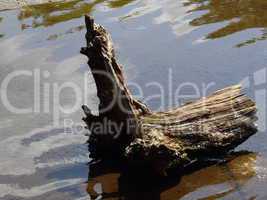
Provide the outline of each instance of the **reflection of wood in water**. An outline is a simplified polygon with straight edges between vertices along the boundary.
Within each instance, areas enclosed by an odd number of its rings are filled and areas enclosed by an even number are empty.
[[[248,194],[242,193],[242,185],[255,175],[254,167],[255,167],[256,154],[250,153],[245,155],[241,155],[231,160],[226,163],[213,165],[190,173],[180,178],[178,176],[160,180],[148,179],[144,176],[135,177],[136,179],[131,178],[121,170],[115,167],[114,168],[100,164],[96,164],[92,169],[90,166],[90,171],[88,185],[88,192],[93,199],[99,195],[94,188],[97,183],[101,183],[104,199],[162,199],[166,200],[181,199],[212,199],[221,198],[233,193],[235,193],[236,199],[248,199]],[[200,196],[198,191],[203,190],[205,194],[201,193],[202,197]],[[224,189],[219,188],[217,187],[223,185],[224,185]]]
[[[175,199],[180,198],[187,194],[203,187],[208,186],[226,183],[229,184],[230,189],[217,194],[211,194],[210,196],[208,193],[205,199],[213,199],[208,197],[208,196],[212,197],[213,196],[218,198],[218,194],[221,197],[225,196],[230,193],[236,192],[240,195],[244,195],[240,188],[246,181],[255,175],[254,167],[256,158],[256,154],[249,154],[247,155],[243,155],[236,158],[227,163],[219,165],[214,165],[200,170],[193,173],[189,175],[184,176],[179,183],[175,186],[165,191],[161,194],[162,199]],[[238,199],[244,199],[239,196]],[[193,199],[197,199],[196,195]]]

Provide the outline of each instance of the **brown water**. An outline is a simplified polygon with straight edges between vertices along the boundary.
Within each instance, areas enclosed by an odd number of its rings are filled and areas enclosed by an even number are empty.
[[[2,85],[8,74],[18,70],[33,71],[39,69],[50,76],[41,76],[39,85],[41,90],[40,112],[24,114],[14,114],[8,110],[1,99],[0,108],[0,200],[36,199],[40,200],[69,199],[83,200],[97,197],[101,192],[104,199],[167,199],[200,200],[222,199],[263,200],[267,198],[267,175],[266,120],[265,115],[266,111],[267,19],[267,0],[186,0],[182,1],[168,0],[115,0],[111,1],[99,0],[77,0],[65,2],[49,3],[32,6],[28,5],[21,9],[0,11],[0,80]],[[61,112],[55,107],[52,87],[48,92],[47,85],[62,84],[68,81],[81,87],[87,104],[95,111],[98,102],[94,85],[90,73],[88,80],[84,80],[88,73],[86,59],[79,54],[80,47],[84,45],[84,36],[83,15],[87,13],[91,13],[99,23],[105,26],[110,32],[114,41],[117,54],[124,67],[125,73],[134,93],[140,96],[136,83],[142,88],[144,98],[159,93],[158,88],[148,84],[155,81],[168,91],[171,84],[174,88],[188,81],[201,88],[203,84],[211,84],[208,92],[240,82],[247,87],[247,93],[256,100],[259,112],[258,124],[260,131],[237,149],[250,151],[250,153],[239,155],[229,162],[205,167],[189,172],[184,176],[177,177],[157,183],[142,180],[138,183],[130,181],[124,173],[111,167],[101,171],[101,167],[88,177],[88,153],[84,133],[65,133],[63,126],[64,119],[71,119],[76,123],[81,123],[82,112],[78,109],[70,114]],[[28,75],[13,80],[8,87],[7,95],[12,105],[21,108],[31,107],[34,103],[34,82]],[[147,100],[147,104],[155,110],[165,109],[178,104],[168,92],[163,95]],[[72,106],[76,98],[72,91],[65,89],[60,96],[60,103],[64,108]],[[192,87],[188,87],[183,90],[184,94],[192,94]],[[9,1],[0,0],[1,4]],[[6,92],[1,87],[1,94]],[[168,79],[170,72],[173,78]],[[45,106],[46,101],[51,103]]]

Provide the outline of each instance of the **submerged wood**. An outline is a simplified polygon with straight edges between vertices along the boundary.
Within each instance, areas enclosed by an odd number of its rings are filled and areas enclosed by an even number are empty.
[[[93,75],[97,89],[97,94],[99,98],[99,116],[92,115],[90,109],[86,106],[82,106],[86,116],[84,119],[91,133],[89,140],[89,147],[91,158],[98,159],[108,156],[118,156],[126,158],[132,166],[146,166],[161,174],[165,174],[169,169],[179,167],[183,168],[199,160],[213,158],[219,155],[225,154],[246,140],[257,131],[254,123],[257,119],[255,115],[256,111],[255,103],[243,94],[240,85],[236,85],[225,88],[199,100],[165,112],[153,112],[148,109],[146,105],[133,98],[127,86],[126,81],[123,75],[122,66],[117,63],[112,42],[110,35],[102,26],[95,24],[93,19],[89,16],[85,16],[85,20],[87,31],[86,35],[87,45],[81,49],[81,53],[87,56],[89,59],[88,63]],[[100,125],[104,126],[108,122],[116,123],[120,129],[111,129],[106,132],[101,132]]]

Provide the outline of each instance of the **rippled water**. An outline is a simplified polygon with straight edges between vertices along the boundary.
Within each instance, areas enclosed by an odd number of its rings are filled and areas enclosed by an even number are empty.
[[[38,84],[27,76],[14,79],[8,87],[7,97],[13,105],[22,108],[33,106],[36,84],[41,89],[40,110],[32,114],[11,114],[1,100],[0,127],[0,200],[23,199],[65,199],[83,200],[97,197],[103,190],[105,199],[180,199],[188,200],[195,199],[240,199],[245,200],[266,199],[267,175],[267,154],[265,128],[266,99],[267,31],[267,1],[263,0],[177,0],[114,0],[110,1],[100,0],[80,0],[33,5],[24,4],[22,9],[10,10],[5,9],[17,7],[13,1],[0,0],[0,11],[0,79],[2,84],[8,74],[16,70],[26,70],[34,73],[36,69],[40,69],[42,75]],[[84,45],[84,35],[83,15],[90,12],[98,23],[102,24],[111,32],[116,48],[117,54],[124,67],[129,83],[137,83],[143,88],[144,97],[157,94],[158,90],[147,83],[156,81],[168,89],[170,84],[177,86],[185,82],[192,82],[199,86],[212,83],[209,92],[241,81],[247,87],[248,94],[257,101],[259,112],[259,133],[240,146],[237,150],[247,150],[251,152],[237,156],[231,162],[205,167],[191,172],[180,178],[176,177],[157,185],[145,184],[137,184],[131,183],[121,171],[112,167],[101,170],[101,166],[97,166],[96,174],[92,168],[88,178],[89,169],[87,164],[89,160],[85,133],[66,133],[63,127],[63,119],[71,119],[76,123],[81,123],[82,113],[79,109],[72,114],[58,112],[55,116],[55,107],[52,89],[47,90],[49,84],[61,84],[68,81],[81,87],[87,104],[95,111],[98,102],[94,85],[86,64],[87,60],[79,54],[80,47]],[[146,103],[155,110],[174,106],[173,97],[167,94],[161,97],[167,102],[160,108],[159,98],[154,98]],[[66,89],[61,94],[60,105],[65,108],[70,107],[75,102],[75,93]],[[171,71],[172,79],[166,78]],[[185,92],[190,92],[190,86]],[[1,95],[5,92],[1,88]],[[47,106],[44,102],[51,102]]]

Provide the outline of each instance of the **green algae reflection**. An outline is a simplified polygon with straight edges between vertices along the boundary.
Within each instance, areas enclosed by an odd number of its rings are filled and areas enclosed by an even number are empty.
[[[132,2],[134,0],[117,0],[113,1],[97,0],[89,2],[82,0],[73,0],[75,1],[59,2],[51,2],[43,4],[35,5],[31,5],[23,8],[20,13],[18,17],[19,20],[24,20],[29,18],[33,18],[30,25],[25,25],[24,28],[31,27],[35,28],[41,26],[50,26],[59,23],[67,21],[78,18],[80,18],[86,14],[91,13],[94,9],[95,6],[99,4],[106,3],[107,7],[114,8],[122,7]]]
[[[188,12],[194,14],[191,16],[199,15],[190,21],[190,26],[197,27],[210,24],[220,23],[223,25],[216,30],[209,33],[206,37],[208,39],[215,39],[224,37],[235,33],[254,28],[261,29],[262,34],[258,36],[249,38],[248,40],[236,45],[238,48],[267,38],[267,0],[245,0],[241,1],[237,0],[187,0],[184,4],[184,6],[190,8]],[[18,17],[23,23],[22,29],[30,27],[49,26],[59,23],[82,17],[85,14],[91,13],[95,8],[96,6],[101,4],[112,9],[120,8],[136,1],[134,0],[94,0],[90,1],[80,0],[76,0],[72,1],[67,1],[53,2],[37,5],[31,5],[23,8],[20,12]],[[153,1],[144,1],[144,3],[153,5]],[[169,1],[168,5],[172,5],[173,1]],[[160,1],[155,5],[161,6]],[[24,19],[28,23],[24,25]]]
[[[267,38],[266,30],[267,26],[267,1],[263,0],[242,0],[244,1],[236,0],[190,0],[184,5],[196,5],[196,8],[189,12],[202,11],[206,12],[201,16],[196,18],[189,23],[193,26],[198,26],[222,22],[226,22],[227,24],[221,28],[215,31],[208,34],[206,38],[211,39],[215,39],[227,36],[231,34],[239,32],[247,29],[256,28],[262,28],[262,35],[256,38],[252,38],[236,46],[238,47],[257,42],[255,41],[263,40]]]

